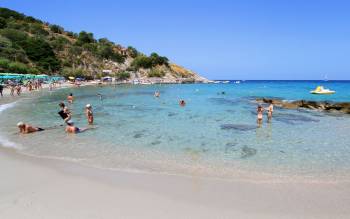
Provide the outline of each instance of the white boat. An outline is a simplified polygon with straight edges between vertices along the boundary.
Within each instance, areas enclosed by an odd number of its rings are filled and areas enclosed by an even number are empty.
[[[310,91],[311,94],[334,94],[335,92],[335,91],[328,89],[327,89],[322,86],[318,86],[315,90]]]
[[[229,81],[222,81],[224,82],[221,82],[225,84],[231,82]]]
[[[236,84],[240,84],[242,82],[238,81],[233,82]]]

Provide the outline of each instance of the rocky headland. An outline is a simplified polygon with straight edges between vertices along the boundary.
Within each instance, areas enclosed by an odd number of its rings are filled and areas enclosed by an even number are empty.
[[[256,98],[256,101],[260,103],[272,103],[276,106],[281,107],[287,109],[295,109],[302,108],[316,110],[320,110],[328,112],[338,112],[348,114],[350,114],[350,102],[340,102],[318,101],[299,100],[293,101],[286,101],[281,99],[275,98]]]

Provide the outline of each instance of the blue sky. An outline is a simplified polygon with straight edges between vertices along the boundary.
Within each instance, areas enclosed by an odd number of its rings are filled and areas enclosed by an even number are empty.
[[[21,0],[1,0],[0,5],[62,26],[66,29],[76,32],[83,30],[93,32],[96,38],[106,37],[113,41],[126,46],[130,45],[147,54],[154,51],[167,57],[172,61],[191,69],[211,79],[323,79],[327,73],[329,79],[350,79],[350,1],[296,0],[257,0],[225,1],[221,0],[211,1],[180,0],[166,1],[155,0],[139,1],[132,0],[124,1],[101,0],[97,1],[87,0],[52,0],[48,1],[38,0],[25,1]]]

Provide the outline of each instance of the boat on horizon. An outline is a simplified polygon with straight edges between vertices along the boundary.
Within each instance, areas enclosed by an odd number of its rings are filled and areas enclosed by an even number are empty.
[[[316,86],[318,87],[314,90],[310,91],[311,94],[334,94],[335,92],[335,91],[328,89],[327,89],[322,86]]]

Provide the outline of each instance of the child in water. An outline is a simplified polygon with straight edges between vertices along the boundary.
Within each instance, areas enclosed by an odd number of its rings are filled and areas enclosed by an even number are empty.
[[[72,104],[74,100],[73,94],[71,92],[70,95],[67,97],[68,103]]]
[[[180,100],[179,103],[180,106],[183,107],[187,104],[186,103],[184,100]]]
[[[87,104],[86,107],[86,113],[85,111],[88,122],[88,124],[91,125],[93,124],[94,117],[93,116],[92,106],[89,104]]]

